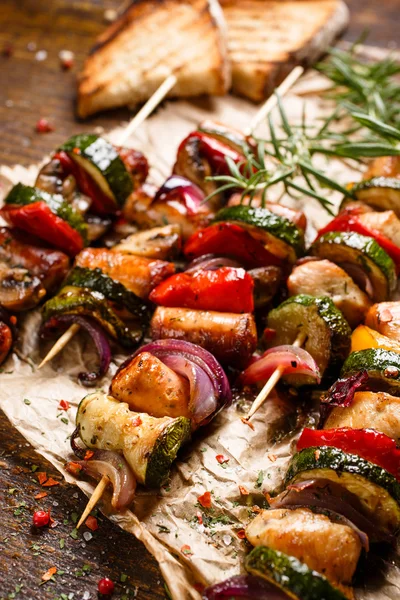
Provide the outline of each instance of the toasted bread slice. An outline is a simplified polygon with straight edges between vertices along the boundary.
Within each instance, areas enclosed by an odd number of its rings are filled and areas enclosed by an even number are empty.
[[[116,22],[100,37],[85,64],[79,80],[78,95],[78,113],[81,118],[102,110],[127,105],[133,105],[146,101],[172,72],[177,76],[178,81],[169,96],[194,96],[204,94],[223,95],[230,87],[230,73],[223,15],[217,0],[135,0]]]
[[[232,64],[233,92],[257,102],[261,101],[270,94],[273,90],[298,63],[308,64],[317,59],[327,48],[348,22],[348,9],[342,0],[220,0],[228,29],[228,50]]]

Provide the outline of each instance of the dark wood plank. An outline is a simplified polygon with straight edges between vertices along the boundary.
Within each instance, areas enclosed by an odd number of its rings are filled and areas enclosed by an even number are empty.
[[[38,465],[37,471],[45,471],[53,477],[58,477],[51,465],[37,455],[0,413],[0,505],[2,516],[0,524],[0,600],[9,598],[17,585],[24,584],[16,598],[52,600],[63,594],[75,593],[74,600],[80,600],[87,591],[91,599],[96,598],[96,585],[99,578],[106,575],[119,582],[122,573],[128,575],[127,583],[118,587],[118,599],[124,596],[124,586],[130,589],[132,598],[135,585],[139,587],[138,597],[142,600],[164,597],[162,581],[156,563],[139,542],[99,516],[100,527],[90,541],[74,540],[69,536],[73,528],[72,513],[81,514],[85,504],[84,495],[64,483],[48,490],[49,496],[38,502],[33,497],[41,490],[31,466]],[[73,109],[76,73],[95,38],[104,28],[104,9],[118,6],[116,1],[88,0],[84,2],[73,0],[2,0],[0,12],[0,164],[19,164],[27,165],[38,160],[73,133],[92,130],[99,125],[110,129],[129,115],[127,111],[119,111],[97,117],[85,123],[76,122]],[[398,0],[380,0],[378,13],[375,0],[350,0],[351,24],[344,38],[354,40],[368,27],[371,31],[369,43],[386,46],[398,38]],[[36,533],[31,527],[32,512],[39,507],[51,508],[53,518],[60,522],[55,529]],[[58,55],[61,49],[73,50],[76,55],[76,66],[70,71],[61,71]],[[35,125],[39,117],[47,117],[55,126],[55,132],[43,135],[35,134]],[[66,573],[56,576],[55,581],[39,587],[41,575],[53,565]],[[40,50],[48,51],[44,62],[35,61],[35,53]],[[5,56],[2,50],[9,47],[13,50],[11,56]],[[60,539],[65,539],[65,548],[60,548]],[[90,571],[83,571],[83,565],[89,565]]]

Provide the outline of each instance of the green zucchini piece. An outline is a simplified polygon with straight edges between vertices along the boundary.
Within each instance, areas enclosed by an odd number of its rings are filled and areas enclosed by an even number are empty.
[[[268,314],[267,326],[275,330],[276,334],[273,341],[274,346],[293,343],[299,333],[304,332],[307,337],[304,347],[313,357],[319,368],[322,376],[338,369],[345,359],[350,351],[351,343],[351,329],[343,315],[330,298],[326,297],[315,297],[307,295],[298,295],[289,298]],[[294,375],[286,375],[285,380],[293,385],[314,383],[311,379],[307,381],[304,377],[298,378]]]
[[[133,185],[131,177],[122,160],[113,145],[103,138],[93,134],[79,134],[72,137],[59,148],[68,154],[70,158],[74,161],[90,175],[100,188],[114,203],[116,208],[121,208],[127,197],[133,192]]]
[[[43,318],[45,323],[51,318],[66,314],[72,314],[85,315],[92,318],[100,324],[107,333],[124,347],[129,348],[135,347],[141,340],[143,336],[142,328],[137,324],[134,330],[127,326],[117,315],[109,305],[105,296],[101,293],[97,291],[71,286],[65,286],[57,295],[46,302],[43,308]]]
[[[233,222],[246,229],[257,239],[271,252],[284,260],[288,260],[293,265],[298,258],[304,254],[304,236],[303,231],[296,226],[293,222],[268,210],[269,209],[259,207],[255,208],[243,205],[235,205],[237,206],[226,207],[220,210],[215,217],[215,221],[224,221]]]
[[[144,413],[137,413],[129,410],[128,404],[119,401],[101,391],[97,391],[86,396],[79,405],[75,423],[80,427],[80,436],[86,447],[122,452],[133,472],[138,482],[149,487],[158,487],[163,484],[168,477],[170,469],[182,445],[189,440],[191,431],[190,420],[184,417],[173,418],[169,417],[156,418]]]
[[[387,177],[381,177],[374,177],[370,179],[361,181],[353,186],[351,190],[358,201],[359,200],[379,211],[389,210],[393,210],[400,219],[400,179]]]
[[[372,299],[375,303],[387,300],[396,287],[397,283],[396,269],[393,261],[374,239],[357,233],[349,232],[329,232],[317,239],[310,248],[311,254],[335,263],[347,271],[347,265],[354,265],[360,267],[369,278],[374,291]],[[352,276],[351,268],[348,275]]]
[[[257,546],[248,555],[245,560],[245,569],[252,575],[257,576],[275,585],[286,593],[291,598],[295,600],[346,600],[346,598],[340,590],[336,588],[321,574],[311,569],[306,565],[294,557],[290,556],[266,546]]]
[[[373,391],[383,391],[395,396],[400,396],[400,355],[396,352],[383,349],[373,348],[352,352],[343,365],[340,376],[344,378],[362,371],[367,371],[369,378],[366,384],[367,389]]]
[[[3,202],[7,205],[25,206],[37,202],[44,202],[50,208],[51,212],[61,218],[80,234],[86,246],[87,240],[88,229],[83,217],[79,212],[60,195],[52,195],[38,188],[33,187],[18,183],[11,190]]]
[[[102,272],[99,268],[92,269],[76,266],[70,273],[66,280],[64,285],[85,288],[98,292],[104,295],[106,299],[114,303],[118,309],[123,308],[127,309],[132,315],[140,318],[143,328],[147,326],[150,320],[150,310],[143,300],[130,291],[123,285]]]
[[[339,449],[332,447],[323,446],[306,448],[294,455],[290,463],[285,479],[285,485],[310,479],[328,479],[339,484],[357,496],[366,515],[375,520],[385,529],[393,532],[400,528],[400,486],[395,477],[382,468],[356,455],[347,453]]]

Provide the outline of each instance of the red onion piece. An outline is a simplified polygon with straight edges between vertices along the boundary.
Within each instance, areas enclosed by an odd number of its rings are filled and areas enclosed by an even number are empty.
[[[100,361],[99,370],[96,372],[83,372],[78,375],[79,380],[83,385],[88,386],[96,384],[99,379],[104,376],[108,369],[111,361],[111,349],[107,338],[103,330],[98,323],[90,318],[78,315],[67,314],[53,317],[42,326],[41,333],[44,336],[51,331],[52,332],[60,327],[76,323],[89,334],[93,341],[99,355]]]
[[[373,286],[370,279],[363,268],[360,266],[352,263],[344,262],[339,264],[339,265],[354,281],[370,298],[373,298],[374,294]]]
[[[87,449],[86,447],[82,447],[77,444],[76,442],[77,438],[80,438],[80,426],[78,425],[75,429],[71,436],[70,441],[71,448],[74,453],[78,458],[83,459],[84,459]]]
[[[140,348],[133,356],[136,356],[142,352],[149,352],[155,356],[179,374],[184,376],[189,380],[190,388],[190,407],[193,412],[193,421],[197,427],[207,424],[219,412],[225,407],[230,405],[232,401],[232,395],[228,379],[222,367],[212,354],[206,350],[192,343],[181,340],[156,340]]]
[[[322,403],[327,404],[330,406],[337,406],[346,407],[350,406],[354,398],[354,395],[357,390],[363,387],[368,380],[368,375],[367,371],[361,371],[345,378],[339,379],[335,382],[322,399]]]
[[[381,529],[368,517],[364,514],[362,506],[358,497],[339,484],[326,479],[312,479],[289,485],[287,490],[275,498],[271,504],[271,508],[292,508],[307,507],[317,511],[323,512],[327,511],[342,517],[352,524],[364,545],[368,543],[367,538],[375,542],[393,542],[394,536],[387,530]]]
[[[164,183],[157,192],[154,198],[153,202],[166,202],[172,200],[178,200],[186,209],[188,214],[191,215],[197,214],[203,203],[205,198],[204,192],[196,185],[187,178],[177,175],[171,175]]]
[[[124,457],[116,452],[105,450],[94,450],[93,457],[89,460],[74,461],[73,466],[78,465],[84,473],[99,481],[105,475],[109,480],[113,489],[113,493],[111,503],[114,509],[119,511],[122,510],[131,504],[135,495],[136,487],[136,480],[129,466]],[[67,465],[66,469],[75,474],[75,471]]]
[[[239,261],[226,257],[219,257],[215,255],[211,254],[207,254],[196,258],[190,262],[188,266],[185,270],[187,272],[195,272],[201,270],[216,270],[222,267],[242,268],[243,266]]]
[[[242,383],[246,385],[268,380],[269,378],[278,367],[283,367],[285,374],[297,373],[295,375],[303,375],[309,377],[313,377],[316,381],[316,383],[320,383],[320,375],[318,367],[311,355],[304,349],[288,345],[281,345],[268,350],[262,355],[260,359],[254,362],[242,373],[241,378]]]
[[[226,580],[222,582],[209,587],[203,592],[202,600],[224,600],[222,599],[233,600],[239,599],[248,600],[289,600],[289,597],[282,588],[280,589],[256,576],[248,575],[240,575]]]

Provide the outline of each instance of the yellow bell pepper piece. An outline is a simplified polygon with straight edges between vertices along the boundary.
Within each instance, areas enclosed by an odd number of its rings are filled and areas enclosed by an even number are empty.
[[[353,332],[351,340],[351,352],[372,348],[384,349],[396,352],[400,354],[400,342],[389,338],[370,328],[364,325],[359,325]]]

